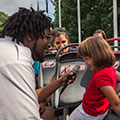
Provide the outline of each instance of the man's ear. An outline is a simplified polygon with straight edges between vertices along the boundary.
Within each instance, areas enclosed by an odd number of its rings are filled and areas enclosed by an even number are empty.
[[[27,35],[26,39],[28,42],[32,42],[34,40],[32,39],[28,36]]]
[[[25,40],[24,38],[24,43],[23,44],[28,47],[31,48],[32,48],[34,44],[34,40],[32,39],[28,36],[26,36]]]

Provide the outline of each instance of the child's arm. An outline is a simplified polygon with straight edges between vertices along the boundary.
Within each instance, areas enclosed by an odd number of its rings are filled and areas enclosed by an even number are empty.
[[[100,89],[109,101],[115,113],[120,117],[120,100],[115,91],[112,87],[113,86],[103,86],[105,87],[101,87]]]
[[[120,91],[120,72],[116,71],[117,79],[117,84],[116,89],[116,93],[119,93]]]

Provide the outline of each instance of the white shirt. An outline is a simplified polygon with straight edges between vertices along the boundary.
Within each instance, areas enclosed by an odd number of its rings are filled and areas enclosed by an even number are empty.
[[[10,37],[0,38],[0,120],[40,120],[38,98],[35,91],[35,79],[34,72],[32,66],[32,62],[33,62],[30,49],[22,45],[23,44],[19,45],[17,43],[13,42],[12,42]]]

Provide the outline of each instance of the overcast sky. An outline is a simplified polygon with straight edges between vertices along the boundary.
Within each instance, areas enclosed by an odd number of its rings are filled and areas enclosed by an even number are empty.
[[[47,0],[0,0],[0,11],[4,12],[9,15],[13,14],[14,13],[18,10],[18,7],[24,7],[29,8],[31,5],[31,3],[33,7],[36,11],[37,7],[37,1],[39,1],[39,9],[42,10],[46,10],[46,5],[45,1]],[[53,20],[54,18],[54,7],[50,1],[51,0],[48,0],[48,16],[50,16]]]

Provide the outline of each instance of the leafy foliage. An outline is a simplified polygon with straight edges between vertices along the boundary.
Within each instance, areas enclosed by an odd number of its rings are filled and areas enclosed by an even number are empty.
[[[8,15],[3,12],[0,12],[0,25],[2,25],[5,21],[6,19],[7,21]],[[0,30],[2,29],[1,27]]]
[[[81,30],[82,40],[89,36],[91,36],[96,29],[103,29],[107,35],[107,38],[113,38],[113,0],[86,0],[80,0],[80,6],[81,24]],[[77,10],[77,0],[61,0],[61,15],[62,27],[65,27],[68,33],[70,40],[70,42],[78,42],[78,27]],[[55,27],[59,27],[58,14],[58,7],[57,0],[50,0],[54,3],[55,7],[55,19],[53,23]],[[120,24],[120,1],[118,0],[118,4],[117,2],[118,8],[118,27]],[[120,37],[120,33],[119,31],[119,35]],[[119,30],[120,32],[120,27]]]

